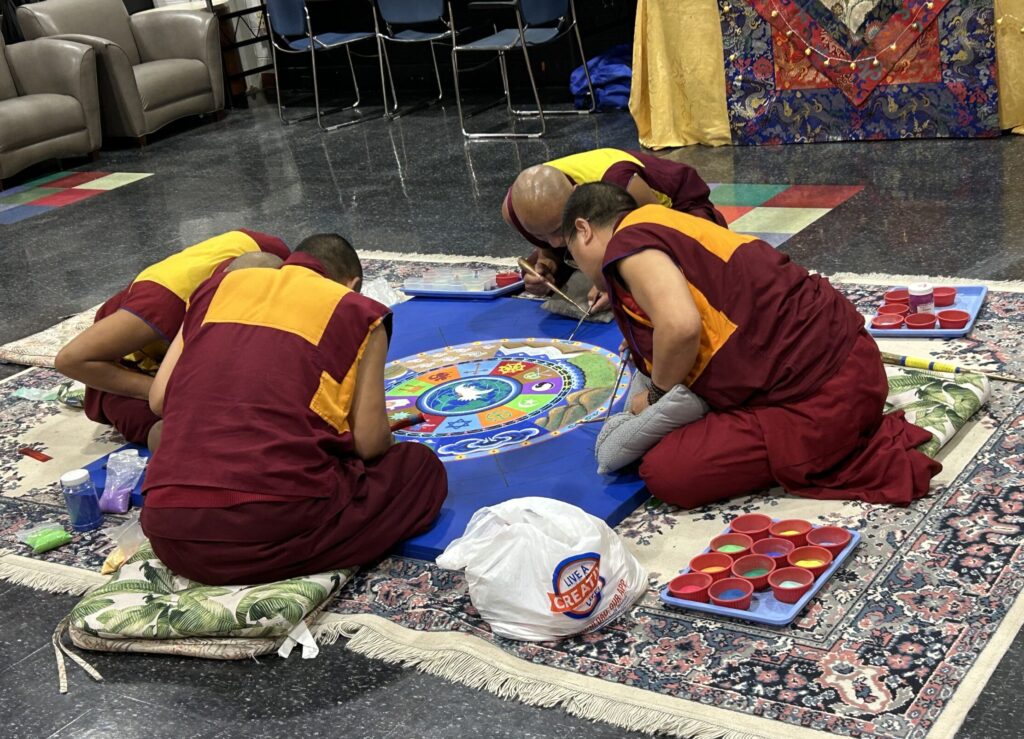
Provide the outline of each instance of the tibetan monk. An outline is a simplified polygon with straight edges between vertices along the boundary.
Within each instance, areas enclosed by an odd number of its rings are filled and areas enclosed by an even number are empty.
[[[161,440],[147,471],[142,525],[157,555],[176,573],[207,584],[240,584],[273,581],[371,562],[401,540],[426,530],[434,521],[448,492],[443,464],[426,445],[394,442],[385,409],[384,370],[392,317],[387,307],[359,294],[363,274],[358,257],[347,241],[331,233],[306,238],[279,270],[249,269],[213,276],[193,294],[181,330],[172,343],[150,389],[150,404],[164,422]]]
[[[612,185],[596,184],[579,187],[568,200],[562,227],[569,251],[582,270],[611,297],[614,314],[639,370],[651,379],[651,390],[633,398],[632,410],[638,413],[680,382],[706,401],[712,411],[700,420],[670,432],[645,455],[639,471],[653,495],[669,503],[690,508],[779,485],[792,494],[821,499],[857,499],[875,503],[905,504],[928,493],[930,480],[942,467],[915,448],[931,438],[929,432],[908,423],[901,413],[882,415],[888,387],[879,352],[856,309],[821,276],[812,275],[761,240],[732,232],[708,221],[654,204],[639,207],[627,191]]]
[[[97,312],[95,323],[62,348],[56,358],[55,366],[62,374],[86,384],[84,411],[90,420],[114,426],[128,441],[141,444],[156,443],[160,428],[159,419],[149,408],[148,397],[154,374],[169,344],[180,328],[189,297],[200,284],[214,273],[232,266],[277,266],[290,254],[288,247],[277,237],[241,229],[222,234],[185,249],[147,268],[126,288],[105,302]]]
[[[561,231],[561,220],[565,204],[575,187],[586,183],[605,182],[625,188],[639,204],[659,204],[712,221],[724,227],[727,223],[710,201],[710,189],[694,168],[684,164],[637,152],[605,148],[575,154],[526,169],[519,174],[503,200],[501,212],[504,220],[537,248],[528,260],[538,272],[561,287],[573,271],[564,261],[564,242]],[[524,278],[527,291],[539,295],[547,294],[549,289],[539,277],[528,274]],[[606,309],[608,300],[593,290],[590,297],[595,311]]]

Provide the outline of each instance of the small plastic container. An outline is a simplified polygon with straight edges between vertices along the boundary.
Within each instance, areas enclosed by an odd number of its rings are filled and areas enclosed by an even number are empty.
[[[851,535],[848,530],[840,527],[826,526],[812,529],[807,536],[807,544],[821,547],[829,551],[833,557],[837,556],[847,545],[851,539]]]
[[[500,272],[495,275],[495,280],[497,287],[506,287],[523,279],[521,274],[516,271],[507,271],[505,272]]]
[[[790,541],[796,547],[803,546],[806,542],[806,536],[813,526],[808,521],[800,519],[785,519],[772,524],[769,530],[770,536]]]
[[[796,547],[792,541],[775,537],[769,537],[755,542],[751,549],[751,554],[758,554],[767,556],[780,561],[784,563],[787,555]]]
[[[957,291],[956,287],[935,287],[933,291],[934,301],[935,308],[942,307],[947,307],[953,305],[956,299]]]
[[[904,320],[906,327],[910,329],[921,330],[934,328],[936,324],[936,317],[934,313],[928,312],[926,313],[913,313],[907,316]]]
[[[711,541],[711,551],[727,554],[731,558],[735,560],[750,553],[750,549],[753,544],[751,537],[745,534],[735,533],[727,533],[715,537]]]
[[[793,567],[798,567],[809,571],[816,578],[826,571],[833,561],[833,557],[830,551],[820,546],[805,546],[797,548],[787,556],[788,563]]]
[[[904,316],[891,314],[879,314],[871,319],[871,327],[876,329],[889,330],[900,329],[904,324]]]
[[[103,515],[99,505],[99,497],[88,471],[83,469],[75,469],[64,474],[60,479],[62,489],[72,528],[77,532],[86,532],[97,528],[103,523]]]
[[[907,289],[903,288],[896,288],[888,291],[884,294],[884,299],[886,304],[900,304],[909,305],[909,293]]]
[[[736,577],[750,582],[756,592],[768,588],[768,575],[776,569],[777,565],[776,560],[766,555],[750,554],[735,561],[732,567],[732,574]]]
[[[714,581],[711,575],[700,572],[691,572],[676,576],[670,581],[668,588],[670,595],[680,599],[704,603],[708,602],[709,597],[708,592],[710,587]]]
[[[690,560],[689,567],[691,572],[698,572],[709,575],[715,581],[720,580],[730,576],[733,562],[732,557],[727,554],[719,552],[708,552],[697,556]]]
[[[911,284],[908,289],[908,304],[911,315],[917,313],[934,313],[934,288],[930,283],[924,282]]]
[[[730,530],[735,533],[740,533],[748,535],[755,542],[768,536],[768,530],[773,520],[769,516],[762,514],[744,514],[732,520],[730,524]]]
[[[742,610],[749,609],[754,590],[752,585],[748,580],[731,577],[713,583],[709,590],[709,596],[712,603],[717,606]]]
[[[773,571],[767,578],[775,599],[782,603],[793,604],[800,600],[812,586],[816,577],[808,570],[797,567],[786,567]]]
[[[970,314],[965,311],[955,310],[945,310],[937,312],[937,317],[940,327],[944,329],[960,329],[966,327],[970,319]]]
[[[881,306],[878,310],[878,315],[891,315],[906,316],[909,312],[909,306],[901,303],[892,303]]]

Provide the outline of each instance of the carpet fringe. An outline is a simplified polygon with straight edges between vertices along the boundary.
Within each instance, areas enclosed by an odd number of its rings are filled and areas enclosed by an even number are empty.
[[[952,286],[968,284],[986,285],[991,291],[1006,292],[1024,292],[1024,281],[1009,281],[989,280],[966,277],[918,275],[904,275],[881,273],[864,273],[839,272],[831,274],[821,273],[834,283],[841,283],[891,285],[905,286],[910,283],[925,281],[937,285],[947,284]]]
[[[107,578],[96,573],[91,573],[75,568],[28,558],[13,554],[8,550],[0,550],[0,580],[45,592],[83,595],[94,587],[105,582]]]
[[[628,730],[652,734],[660,733],[690,739],[764,739],[764,735],[745,732],[663,710],[650,705],[621,701],[518,675],[481,657],[456,649],[422,649],[398,643],[372,628],[342,619],[317,623],[312,632],[319,643],[330,644],[343,637],[349,640],[347,648],[367,657],[412,668],[475,689],[483,689],[501,698],[516,700],[529,705],[547,708],[561,708],[582,719],[602,722]]]

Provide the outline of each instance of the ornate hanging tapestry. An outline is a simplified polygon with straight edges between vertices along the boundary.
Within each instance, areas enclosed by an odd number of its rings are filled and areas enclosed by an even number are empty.
[[[999,135],[993,0],[720,0],[729,115],[733,144],[770,144],[857,140],[948,137],[986,137]]]

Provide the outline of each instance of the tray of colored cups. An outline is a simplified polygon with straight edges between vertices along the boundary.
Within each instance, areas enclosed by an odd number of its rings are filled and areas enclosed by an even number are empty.
[[[746,514],[733,519],[726,531],[712,539],[709,547],[690,561],[689,565],[660,592],[660,599],[669,605],[709,614],[731,617],[781,627],[791,623],[855,549],[861,538],[857,531],[838,527],[813,525],[808,521],[796,519],[777,520],[762,514]]]
[[[988,288],[982,285],[953,286],[937,286],[933,288],[934,313],[910,313],[910,297],[907,288],[892,288],[886,292],[882,304],[875,314],[866,317],[868,331],[872,336],[884,338],[953,338],[965,336],[970,332],[984,303]]]

